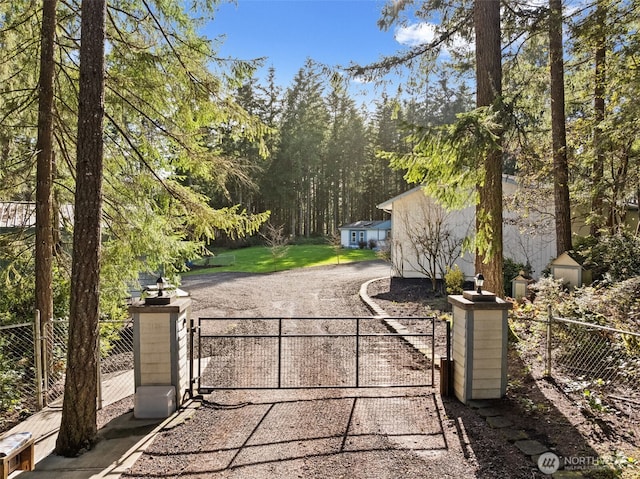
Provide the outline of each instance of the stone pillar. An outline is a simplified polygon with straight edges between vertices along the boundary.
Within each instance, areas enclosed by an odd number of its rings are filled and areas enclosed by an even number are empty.
[[[169,304],[137,304],[130,307],[134,322],[134,361],[135,397],[134,416],[139,417],[167,417],[180,406],[189,387],[188,352],[188,324],[191,307],[191,299],[187,297],[173,299]]]
[[[453,327],[452,332],[453,358],[453,375],[454,395],[465,404],[471,400],[501,398],[506,393],[507,379],[507,352],[508,330],[507,312],[513,305],[500,299],[492,293],[485,291],[478,293],[474,291],[466,291],[461,295],[452,295],[447,298],[453,309]]]

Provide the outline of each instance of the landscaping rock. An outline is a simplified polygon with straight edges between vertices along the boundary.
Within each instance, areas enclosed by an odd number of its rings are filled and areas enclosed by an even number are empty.
[[[497,416],[493,417],[487,417],[487,424],[491,427],[495,429],[509,428],[513,425],[512,421],[502,416]]]
[[[525,454],[529,456],[535,456],[541,454],[549,450],[546,446],[535,440],[523,440],[515,442],[515,446]]]

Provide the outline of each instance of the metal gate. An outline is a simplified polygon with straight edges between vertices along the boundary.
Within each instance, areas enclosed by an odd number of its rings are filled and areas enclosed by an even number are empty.
[[[435,317],[409,318],[357,318],[200,318],[192,321],[191,360],[191,383],[201,394],[220,389],[246,389],[343,388],[432,386],[434,382],[434,339]]]

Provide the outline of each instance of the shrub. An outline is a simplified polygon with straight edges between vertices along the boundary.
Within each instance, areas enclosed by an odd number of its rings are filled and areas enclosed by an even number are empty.
[[[18,385],[20,378],[19,373],[14,370],[10,361],[2,355],[2,341],[0,338],[0,411],[6,412],[10,412],[20,403],[20,395]]]
[[[640,256],[638,252],[640,248],[640,238],[626,231],[621,231],[613,235],[605,234],[599,237],[596,242],[590,241],[577,242],[575,252],[584,259],[584,267],[592,271],[594,279],[611,281],[615,282],[624,280],[640,275]]]
[[[375,249],[377,246],[377,241],[374,239],[369,239],[368,244],[369,249]]]
[[[461,294],[463,290],[464,280],[464,274],[456,264],[454,267],[448,269],[445,275],[445,279],[446,291],[449,294]]]
[[[390,262],[391,262],[391,249],[389,244],[385,244],[385,245],[379,248],[376,252],[377,257],[385,261]]]
[[[544,306],[545,308],[550,305],[554,307],[560,304],[567,294],[563,285],[562,280],[557,280],[551,277],[545,277],[547,276],[541,278],[535,283],[529,286],[529,289],[533,291],[535,295],[535,302]]]

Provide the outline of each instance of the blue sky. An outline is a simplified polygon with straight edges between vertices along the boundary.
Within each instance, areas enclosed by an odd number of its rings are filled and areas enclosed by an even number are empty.
[[[385,1],[381,0],[238,0],[236,4],[221,4],[215,20],[205,28],[206,35],[212,38],[224,35],[223,42],[219,49],[219,56],[243,59],[267,57],[262,73],[270,66],[275,67],[277,83],[286,88],[291,85],[292,79],[308,58],[330,66],[347,65],[352,61],[361,64],[366,64],[377,60],[383,55],[393,54],[410,43],[429,37],[429,32],[418,25],[398,30],[381,31],[376,24]]]

